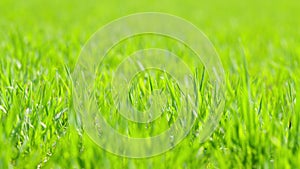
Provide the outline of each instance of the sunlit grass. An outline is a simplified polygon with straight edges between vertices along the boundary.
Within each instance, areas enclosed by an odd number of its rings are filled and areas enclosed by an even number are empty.
[[[299,1],[283,2],[254,2],[247,4],[236,2],[217,3],[188,1],[185,5],[171,1],[155,2],[152,6],[144,2],[130,2],[121,6],[117,2],[103,3],[88,2],[84,5],[79,2],[70,3],[46,2],[47,9],[41,9],[41,2],[25,2],[16,3],[2,1],[0,7],[0,153],[0,168],[34,168],[42,166],[50,168],[190,168],[295,168],[299,166],[300,153],[299,149],[300,137],[300,106],[295,102],[299,95],[299,85],[300,37],[298,16],[300,16]],[[156,11],[169,12],[183,17],[194,23],[208,35],[219,53],[226,72],[226,106],[219,125],[209,139],[203,144],[199,138],[199,131],[203,127],[200,115],[187,138],[172,150],[162,155],[146,159],[127,159],[108,153],[97,146],[80,127],[80,121],[73,110],[71,74],[82,46],[91,34],[108,21],[130,13],[142,11]],[[199,71],[195,73],[199,93],[204,103],[209,94],[204,88],[209,88],[208,77],[203,71],[203,67],[199,67]],[[132,94],[138,101],[134,103],[142,109],[147,107],[144,97],[139,98],[141,90],[136,90],[144,87],[147,92],[150,79],[146,78],[145,83],[134,82]],[[160,129],[147,133],[138,132],[143,126],[129,125],[133,136],[144,136],[158,133],[168,126],[167,122],[171,119],[165,113],[164,123]],[[117,53],[134,51],[138,46],[132,45],[124,49],[115,49]],[[171,41],[159,40],[158,45],[177,46]],[[167,86],[165,90],[176,90],[168,87],[164,81],[156,81],[156,86]],[[206,110],[205,104],[199,105],[199,114]],[[169,102],[175,111],[171,95]],[[120,127],[120,131],[126,133],[126,129]],[[145,73],[135,80],[146,77]],[[184,50],[178,50],[174,47],[174,53]],[[100,96],[99,99],[107,99]]]

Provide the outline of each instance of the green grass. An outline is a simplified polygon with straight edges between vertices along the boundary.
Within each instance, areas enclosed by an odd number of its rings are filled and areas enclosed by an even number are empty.
[[[112,1],[102,2],[86,1],[61,2],[57,1],[42,2],[35,0],[14,2],[5,0],[0,2],[0,168],[35,168],[39,167],[52,168],[159,168],[297,168],[300,164],[300,106],[295,99],[299,99],[300,49],[300,4],[297,0],[285,1],[256,1],[242,2],[233,0],[216,2],[189,0],[185,2],[173,1],[155,1],[151,2],[133,1],[123,2]],[[146,159],[133,159],[123,158],[104,151],[95,144],[80,127],[80,121],[73,110],[71,74],[74,68],[82,46],[97,29],[112,20],[132,13],[146,11],[167,12],[184,18],[192,22],[205,32],[216,48],[221,58],[226,74],[226,105],[218,127],[206,142],[202,143],[198,136],[202,123],[199,117],[187,138],[172,150],[164,154]],[[125,124],[124,120],[113,116],[111,124],[127,126],[133,136],[146,136],[161,132],[172,123],[171,114],[176,118],[176,88],[174,84],[154,79],[153,85],[158,87],[167,86],[163,90],[174,94],[170,97],[168,106],[171,111],[165,113],[161,120],[164,128],[154,129],[148,133],[140,132],[144,126],[133,124]],[[141,109],[147,108],[145,100],[149,91],[148,83],[151,79],[146,79],[146,83],[138,82],[139,78],[145,78],[148,74],[142,74],[133,84],[132,95],[136,105]],[[206,73],[202,88],[198,83],[200,95],[205,99],[209,96],[209,92],[201,92],[209,86]],[[201,66],[196,78],[201,79],[202,69]],[[129,49],[134,51],[137,46],[133,42]],[[120,127],[118,131],[126,133],[128,129]],[[208,110],[205,106],[200,106],[199,110]],[[173,44],[162,40],[160,44]],[[104,98],[99,96],[100,100],[110,102]],[[122,55],[122,48],[118,51]]]

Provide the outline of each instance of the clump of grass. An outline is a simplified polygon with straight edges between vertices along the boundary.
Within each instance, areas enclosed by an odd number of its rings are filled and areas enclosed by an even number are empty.
[[[136,10],[130,2],[122,6],[122,10],[110,10],[119,5],[115,2],[90,4],[83,5],[79,2],[58,4],[47,2],[48,9],[35,8],[41,4],[34,1],[19,3],[1,1],[0,41],[0,168],[132,168],[274,168],[295,168],[299,166],[300,153],[299,149],[300,107],[296,101],[299,97],[299,68],[300,54],[299,29],[297,1],[283,2],[273,2],[271,7],[265,2],[254,1],[245,8],[244,3],[227,1],[214,4],[209,3],[206,8],[193,1],[184,3],[185,8],[170,1],[163,2],[170,5],[165,6],[160,3],[154,3],[153,7],[182,16],[193,22],[206,33],[218,50],[226,72],[226,103],[224,113],[216,130],[204,144],[199,138],[200,129],[206,127],[201,125],[207,109],[203,103],[199,105],[199,116],[189,135],[178,146],[166,153],[149,159],[127,159],[106,152],[91,141],[80,125],[80,119],[73,110],[71,79],[70,75],[76,63],[76,59],[83,44],[94,31],[109,20],[137,11],[150,10],[149,4],[142,2],[135,2]],[[187,63],[191,54],[175,42],[157,37],[145,37],[151,42],[141,43],[143,37],[126,41],[132,45],[123,45],[111,52],[113,60],[107,60],[107,67],[116,65],[124,55],[128,55],[142,46],[167,46],[172,52],[180,54]],[[173,88],[163,81],[148,78],[146,73],[136,78],[132,86],[132,103],[141,109],[147,108],[146,100],[152,86],[165,86],[166,91]],[[194,72],[201,103],[207,100],[209,87],[208,78],[201,66]],[[160,129],[141,134],[139,130],[145,126],[132,126],[132,136],[143,136],[160,133]],[[104,76],[99,78],[99,84],[111,80]],[[99,100],[106,100],[109,106],[111,100],[99,95]],[[141,97],[142,88],[145,88],[145,97]],[[175,107],[170,96],[170,107]],[[225,5],[231,6],[232,10],[226,10]],[[196,63],[188,63],[193,66],[202,64]],[[116,120],[115,124],[124,124],[121,122]],[[171,115],[175,108],[166,114]],[[126,133],[124,127],[119,130]]]

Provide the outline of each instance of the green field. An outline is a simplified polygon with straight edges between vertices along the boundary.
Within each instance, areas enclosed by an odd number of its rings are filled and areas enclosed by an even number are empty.
[[[134,168],[138,169],[149,168],[185,168],[189,169],[206,168],[300,168],[300,105],[296,101],[300,96],[300,19],[300,2],[296,0],[239,1],[235,0],[213,2],[200,0],[172,1],[99,1],[55,1],[21,0],[17,1],[1,0],[0,5],[0,168]],[[226,74],[225,108],[219,124],[213,134],[204,142],[198,137],[201,126],[201,118],[199,118],[187,137],[173,149],[165,153],[151,158],[135,159],[120,157],[102,149],[90,139],[82,128],[74,109],[72,80],[71,75],[83,46],[92,34],[110,21],[137,12],[166,12],[183,18],[191,22],[204,32],[211,41],[219,54]],[[178,102],[178,89],[172,80],[157,80],[160,74],[145,73],[133,80],[131,93],[133,105],[139,109],[144,109],[148,106],[145,101],[148,95],[147,84],[153,78],[155,87],[166,86],[165,91],[171,94],[167,105],[171,111],[164,113],[159,126],[151,131],[144,131],[145,126],[125,123],[117,113],[103,114],[106,118],[111,118],[110,124],[119,126],[118,131],[125,133],[129,127],[133,137],[144,137],[161,132],[170,126],[176,118],[176,106]],[[201,103],[210,97],[208,78],[206,72],[201,83],[203,67],[199,67],[199,71],[195,71],[195,79],[199,80],[197,91],[204,98]],[[111,96],[107,98],[101,96],[103,85],[108,79],[98,79],[99,100],[106,103],[107,112],[111,112],[110,103]],[[124,49],[116,49],[117,54],[121,55],[134,50],[140,44],[133,41]],[[176,47],[172,42],[160,39],[158,44]],[[199,113],[207,111],[205,104],[200,104]],[[147,77],[144,84],[137,80]],[[150,44],[139,39],[145,47]],[[115,60],[111,60],[111,65],[116,65]],[[140,98],[141,91],[145,97]]]

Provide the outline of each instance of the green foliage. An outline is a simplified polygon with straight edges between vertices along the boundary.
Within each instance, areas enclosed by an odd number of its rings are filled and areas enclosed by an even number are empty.
[[[235,0],[215,2],[189,0],[185,2],[169,1],[155,1],[151,2],[133,1],[124,2],[110,1],[105,2],[81,1],[68,2],[52,1],[45,2],[33,0],[31,1],[0,1],[0,8],[0,168],[136,168],[140,169],[145,168],[297,168],[300,164],[300,107],[296,100],[299,96],[300,33],[299,28],[300,5],[298,1],[258,1],[240,2]],[[219,125],[207,141],[202,144],[198,137],[202,118],[207,110],[205,103],[210,93],[205,91],[209,86],[207,74],[201,68],[195,72],[197,90],[201,96],[201,103],[199,107],[199,117],[189,135],[178,146],[164,154],[152,158],[142,159],[127,159],[108,153],[97,146],[81,128],[80,120],[73,108],[71,79],[70,75],[75,65],[82,46],[97,29],[113,19],[135,12],[154,11],[166,12],[180,16],[192,22],[207,34],[219,53],[226,72],[226,106]],[[133,136],[145,136],[159,133],[169,126],[176,115],[176,106],[177,98],[180,94],[176,89],[176,84],[170,80],[159,80],[160,74],[149,77],[144,73],[132,82],[132,103],[140,109],[147,108],[146,100],[152,88],[160,87],[171,94],[167,104],[171,111],[165,113],[160,127],[146,133],[139,132],[146,126],[127,124]],[[181,52],[173,42],[161,39],[157,44],[140,44],[145,46],[162,45],[174,46],[174,52]],[[137,47],[134,40],[126,49],[116,49],[116,53],[135,51]],[[116,124],[124,125],[123,119],[113,118]],[[99,77],[99,86],[103,80],[107,77]],[[120,132],[127,132],[126,128],[119,128]],[[99,95],[99,99],[106,99],[103,95]]]

